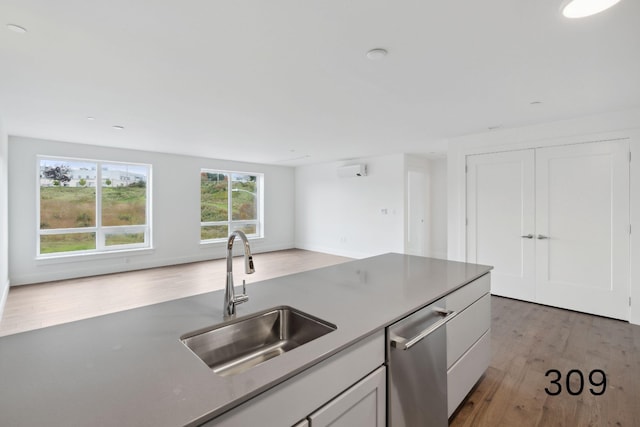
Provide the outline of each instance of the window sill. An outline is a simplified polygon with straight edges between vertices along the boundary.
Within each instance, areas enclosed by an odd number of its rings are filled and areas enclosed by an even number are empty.
[[[83,261],[93,261],[97,259],[106,259],[145,255],[151,254],[155,252],[155,248],[151,247],[149,248],[145,248],[125,249],[101,252],[83,253],[43,256],[36,256],[35,260],[38,264],[43,265],[65,263]]]
[[[200,246],[201,248],[205,248],[215,246],[226,246],[228,238],[223,238],[225,239],[216,240],[200,241]],[[264,237],[248,237],[249,242],[259,242],[264,240]]]

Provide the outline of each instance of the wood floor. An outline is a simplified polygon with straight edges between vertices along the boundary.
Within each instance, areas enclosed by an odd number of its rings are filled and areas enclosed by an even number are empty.
[[[208,292],[224,288],[226,277],[226,259],[216,260],[85,278],[14,287],[10,289],[0,325],[0,336],[7,335],[138,307]],[[349,261],[349,258],[314,252],[294,249],[282,251],[254,254],[255,274],[245,276],[242,256],[234,258],[234,277],[237,285],[241,285],[243,277],[249,283]]]
[[[492,356],[489,369],[450,422],[450,427],[541,426],[594,426],[623,426],[640,427],[640,327],[625,322],[493,296],[492,297]],[[602,395],[591,394],[601,392],[602,387],[589,384],[589,373],[598,368],[606,373],[606,388]],[[555,393],[559,388],[550,382],[558,377],[555,373],[546,377],[545,373],[553,368],[563,374],[559,382],[563,390],[556,396],[547,395],[545,388]],[[584,378],[584,389],[580,394],[580,374],[575,372],[570,375],[570,390],[577,395],[571,395],[567,389],[566,378],[571,370],[580,370]],[[601,382],[600,373],[594,373],[591,379],[596,385]]]
[[[492,357],[489,369],[450,421],[450,427],[541,426],[640,426],[640,327],[625,322],[493,296],[492,301]],[[0,327],[0,336],[207,292],[224,288],[226,266],[225,259],[198,263],[11,288]],[[256,281],[348,261],[346,258],[300,250],[290,250],[255,255],[256,274],[246,277],[248,282]],[[566,378],[571,370],[581,371],[584,378],[584,391],[574,396],[567,391]],[[589,384],[589,373],[597,369],[605,371],[607,384],[604,394],[596,397],[589,389],[599,392],[602,388]],[[556,374],[545,377],[546,372],[553,369],[561,373],[562,392],[556,396],[548,396],[544,388],[554,391],[557,387],[551,383]],[[237,284],[244,278],[241,257],[233,260]],[[571,375],[570,390],[575,393],[580,387],[579,374],[574,371]],[[595,384],[600,383],[600,376],[595,373],[592,379]]]

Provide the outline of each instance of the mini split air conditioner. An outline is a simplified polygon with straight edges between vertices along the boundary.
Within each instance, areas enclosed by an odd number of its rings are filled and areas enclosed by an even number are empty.
[[[366,164],[356,164],[354,165],[350,165],[338,167],[338,177],[359,177],[367,175],[367,168]]]

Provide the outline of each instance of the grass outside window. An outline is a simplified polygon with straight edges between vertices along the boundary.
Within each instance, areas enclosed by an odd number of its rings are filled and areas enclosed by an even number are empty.
[[[201,241],[213,241],[226,239],[233,230],[242,230],[250,237],[260,237],[262,232],[261,200],[262,196],[262,175],[258,174],[217,171],[203,169],[200,174],[201,180]]]
[[[114,249],[149,247],[149,238],[148,213],[150,204],[149,191],[150,166],[124,163],[105,163],[96,161],[50,158],[39,158],[39,255],[50,255],[58,253],[83,252],[99,252]]]

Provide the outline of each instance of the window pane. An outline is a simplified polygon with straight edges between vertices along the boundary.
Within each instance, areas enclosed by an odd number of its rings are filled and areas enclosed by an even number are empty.
[[[228,238],[228,225],[216,225],[214,226],[205,226],[201,227],[201,240],[217,239],[222,238]]]
[[[219,173],[202,171],[201,174],[201,222],[224,221],[228,221],[228,175]]]
[[[239,230],[243,231],[246,235],[252,235],[257,234],[257,228],[256,224],[245,224],[241,225],[235,225],[231,228],[235,231],[235,230]]]
[[[123,164],[102,164],[102,225],[107,226],[130,225],[146,225],[146,207],[148,168],[144,166]]]
[[[232,174],[232,220],[257,220],[257,177],[252,175]]]
[[[95,208],[96,192],[95,187],[96,165],[92,163],[42,159],[40,163],[40,229],[71,228],[88,227],[95,226]]]
[[[96,248],[96,242],[95,233],[72,233],[68,234],[48,235],[40,235],[40,253],[43,254],[58,252],[66,252],[86,250],[92,250]]]
[[[123,245],[134,244],[139,244],[144,243],[145,239],[145,232],[139,233],[114,233],[105,235],[105,246]]]

